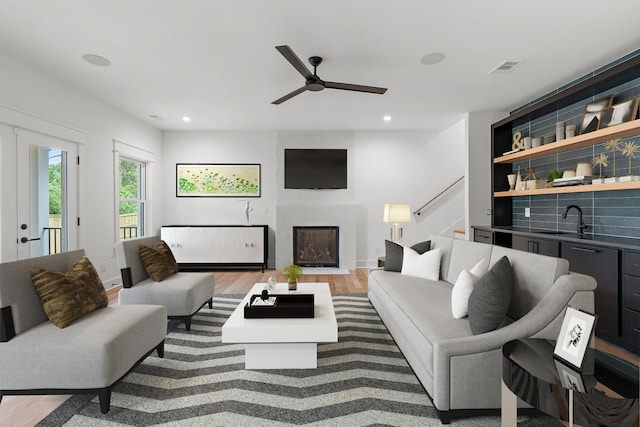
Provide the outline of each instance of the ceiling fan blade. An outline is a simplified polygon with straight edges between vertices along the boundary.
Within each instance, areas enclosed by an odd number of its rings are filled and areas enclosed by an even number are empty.
[[[360,85],[344,83],[332,82],[325,81],[324,84],[325,88],[337,89],[354,91],[372,93],[380,94],[384,94],[387,90],[387,88],[383,88],[377,87]]]
[[[303,86],[299,88],[280,98],[271,103],[277,105],[303,92],[307,90],[306,86]]]
[[[276,48],[306,80],[313,77],[313,75],[298,56],[294,53],[292,49],[287,45],[281,46],[276,46]]]

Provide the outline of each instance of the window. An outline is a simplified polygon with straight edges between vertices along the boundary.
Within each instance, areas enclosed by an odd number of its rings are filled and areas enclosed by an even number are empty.
[[[146,202],[145,179],[146,163],[121,157],[118,162],[119,176],[119,239],[122,240],[144,236],[145,222],[145,208]]]

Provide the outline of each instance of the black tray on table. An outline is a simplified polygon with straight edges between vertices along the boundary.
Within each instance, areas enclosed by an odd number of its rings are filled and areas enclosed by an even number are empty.
[[[272,305],[260,305],[258,306],[252,305],[256,298],[261,298],[261,295],[255,294],[250,297],[250,302],[245,305],[244,310],[244,318],[314,318],[314,294],[269,294],[269,297],[275,297],[275,303]]]

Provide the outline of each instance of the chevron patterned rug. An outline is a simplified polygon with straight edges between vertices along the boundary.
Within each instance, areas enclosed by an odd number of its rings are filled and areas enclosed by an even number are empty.
[[[209,426],[360,426],[377,425],[406,426],[441,426],[428,397],[365,295],[342,295],[333,297],[339,329],[339,343],[318,345],[318,368],[314,370],[277,370],[253,371],[244,369],[244,349],[242,345],[221,343],[221,328],[227,318],[240,302],[241,296],[224,295],[214,298],[213,311],[205,307],[194,317],[191,332],[187,333],[183,324],[171,325],[165,346],[165,357],[150,356],[113,389],[110,413],[101,415],[97,397],[77,395],[71,398],[41,422],[39,426]],[[500,426],[499,417],[476,417],[452,422],[452,427]],[[524,426],[542,425],[535,419],[524,419]]]

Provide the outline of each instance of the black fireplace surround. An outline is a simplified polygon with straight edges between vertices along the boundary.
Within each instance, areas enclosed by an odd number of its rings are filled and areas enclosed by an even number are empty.
[[[304,267],[339,267],[339,227],[335,226],[293,226],[293,256],[294,264]]]

